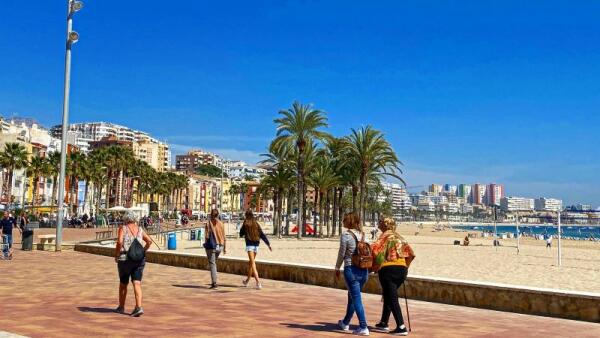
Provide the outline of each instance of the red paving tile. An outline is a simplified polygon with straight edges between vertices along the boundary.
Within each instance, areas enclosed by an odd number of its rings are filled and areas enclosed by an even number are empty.
[[[150,264],[146,268],[144,280],[144,307],[146,314],[140,318],[132,318],[110,312],[116,306],[117,288],[116,266],[110,258],[66,251],[61,253],[32,251],[26,252],[17,251],[14,261],[0,261],[0,330],[33,337],[103,336],[108,337],[128,336],[169,337],[342,337],[347,334],[335,330],[335,324],[343,315],[346,299],[345,291],[268,280],[264,281],[264,290],[240,288],[241,276],[221,274],[222,287],[216,291],[208,290],[209,274],[204,271]],[[600,337],[600,324],[589,323],[492,311],[415,301],[409,301],[414,337],[528,337],[545,336]],[[365,295],[369,324],[375,324],[380,310],[380,296]],[[133,291],[129,290],[128,311],[133,308]],[[373,333],[374,337],[386,335]]]

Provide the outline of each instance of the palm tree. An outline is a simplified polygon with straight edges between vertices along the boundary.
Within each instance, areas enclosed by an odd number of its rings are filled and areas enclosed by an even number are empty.
[[[48,176],[50,172],[50,164],[44,157],[34,156],[31,160],[27,169],[28,175],[32,177],[32,183],[33,189],[31,205],[32,205],[32,209],[36,210],[35,209],[38,198],[39,183],[40,179]]]
[[[283,201],[286,196],[285,192],[292,189],[294,181],[294,174],[293,170],[294,164],[294,148],[287,144],[279,145],[272,143],[269,148],[269,153],[260,155],[266,158],[261,163],[269,166],[271,169],[268,176],[261,182],[270,186],[274,192],[274,201],[275,207],[273,221],[274,221],[275,235],[281,236],[281,227],[283,210]],[[288,207],[291,203],[288,192],[287,197],[287,201]],[[287,219],[289,220],[289,211]],[[287,222],[289,227],[289,222]]]
[[[84,168],[86,160],[86,155],[82,153],[74,151],[76,152],[71,152],[67,158],[67,167],[66,165],[67,172],[66,172],[69,179],[69,196],[68,198],[72,213],[77,213],[78,203],[78,183],[80,179],[84,174]]]
[[[52,178],[52,197],[51,204],[57,205],[58,180],[59,175],[60,171],[60,161],[61,153],[56,151],[48,153],[47,160],[48,161],[50,170],[49,174]]]
[[[316,161],[317,162],[308,179],[311,184],[315,187],[316,198],[315,199],[315,203],[317,210],[317,215],[319,215],[318,228],[319,235],[323,236],[323,225],[324,219],[329,217],[323,215],[323,206],[324,200],[328,200],[327,195],[330,189],[339,184],[340,179],[334,169],[332,160],[327,155],[325,151],[322,151]],[[317,230],[317,222],[313,222],[315,229],[315,235]],[[327,235],[330,236],[330,230],[328,225],[327,228]]]
[[[360,193],[359,208],[363,225],[364,225],[364,214],[368,179],[370,175],[387,175],[399,179],[404,183],[399,175],[402,173],[399,167],[401,163],[391,146],[380,131],[373,129],[370,125],[357,130],[353,129],[350,135],[346,137],[347,143],[347,148],[352,157],[358,161],[359,183]]]
[[[276,139],[274,141],[275,145],[284,144],[293,145],[297,150],[296,168],[297,172],[298,210],[298,229],[304,228],[304,223],[300,218],[304,213],[304,195],[305,187],[304,183],[305,179],[305,150],[308,144],[314,139],[321,140],[326,139],[328,135],[318,129],[328,126],[326,117],[324,112],[313,108],[312,105],[304,105],[298,102],[294,102],[291,109],[285,110],[281,110],[278,114],[282,116],[274,120],[277,125]],[[298,238],[302,237],[300,231],[298,231]]]
[[[3,193],[7,195],[9,204],[12,202],[12,190],[14,175],[14,170],[19,170],[25,168],[28,164],[28,153],[25,147],[19,143],[6,143],[4,150],[0,152],[0,165],[7,170],[8,174],[8,178],[5,183],[3,189]]]

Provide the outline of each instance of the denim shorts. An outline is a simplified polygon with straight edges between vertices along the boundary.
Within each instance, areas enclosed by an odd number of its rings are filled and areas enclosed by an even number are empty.
[[[246,246],[246,252],[253,252],[257,253],[258,251],[258,246],[248,245],[250,246]]]

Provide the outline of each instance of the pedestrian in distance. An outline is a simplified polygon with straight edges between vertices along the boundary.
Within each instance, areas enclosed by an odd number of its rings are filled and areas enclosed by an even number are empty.
[[[547,235],[546,242],[546,247],[547,249],[551,249],[553,237],[551,235]]]
[[[270,251],[272,251],[270,243],[263,231],[260,225],[256,220],[252,211],[248,209],[245,213],[245,219],[240,230],[240,237],[245,238],[246,250],[249,260],[247,278],[242,282],[244,286],[248,286],[250,279],[254,277],[257,289],[262,289],[258,272],[255,262],[261,240],[265,243]]]
[[[362,231],[360,219],[359,215],[355,212],[351,213],[345,214],[343,218],[343,225],[346,230],[342,235],[340,239],[340,247],[338,252],[338,256],[335,268],[335,279],[339,280],[341,273],[341,268],[343,263],[343,272],[345,281],[348,291],[348,299],[345,317],[337,322],[340,329],[346,332],[350,332],[350,321],[356,312],[359,322],[359,328],[353,331],[353,335],[366,336],[370,335],[361,295],[362,289],[368,280],[368,268],[361,267],[355,258],[358,254],[358,249],[359,243],[365,244],[364,239],[365,235]]]
[[[134,213],[128,211],[122,219],[123,223],[118,227],[118,238],[115,250],[115,261],[117,264],[120,282],[119,287],[119,305],[115,311],[118,313],[125,313],[125,303],[128,289],[129,279],[132,282],[135,296],[135,301],[136,305],[133,311],[130,315],[134,317],[140,317],[144,312],[142,305],[142,289],[141,285],[145,263],[145,254],[152,242],[151,238],[148,235],[137,223],[137,219]],[[142,246],[142,242],[146,243]]]
[[[210,219],[205,228],[205,237],[204,248],[205,248],[211,274],[211,285],[210,289],[217,289],[217,259],[221,253],[226,254],[226,239],[223,225],[219,218],[219,212],[217,209],[213,209],[210,215]]]
[[[379,228],[382,233],[378,239],[372,245],[374,264],[372,271],[378,272],[378,275],[382,290],[382,295],[384,303],[380,322],[376,324],[374,330],[380,332],[389,333],[395,336],[406,336],[409,332],[405,325],[398,299],[398,290],[406,280],[409,265],[415,257],[412,249],[403,236],[396,232],[396,226],[395,221],[391,218],[386,218],[379,221]],[[396,329],[390,332],[388,324],[390,314],[393,314],[396,324]]]
[[[0,221],[0,241],[4,239],[6,241],[3,252],[3,257],[10,260],[13,256],[13,230],[15,227],[19,230],[16,220],[10,216],[10,215],[6,210],[3,214],[3,218]]]

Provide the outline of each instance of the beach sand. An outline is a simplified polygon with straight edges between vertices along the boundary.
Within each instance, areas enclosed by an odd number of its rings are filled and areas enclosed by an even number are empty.
[[[600,292],[600,243],[595,242],[566,240],[562,240],[562,267],[557,266],[558,242],[554,241],[551,249],[546,249],[544,241],[527,238],[521,238],[520,254],[517,254],[516,239],[503,239],[500,247],[494,247],[492,238],[471,238],[469,247],[453,245],[454,240],[463,240],[467,233],[450,230],[435,231],[433,224],[425,224],[423,229],[417,229],[416,224],[400,224],[399,229],[413,247],[417,257],[410,268],[409,275],[415,275],[507,284],[535,287],[593,292]],[[339,239],[322,239],[306,238],[299,240],[290,238],[278,239],[271,237],[273,252],[269,252],[268,248],[262,243],[258,256],[259,260],[299,263],[334,267],[339,246]],[[238,238],[228,238],[228,257],[246,257],[244,241]],[[177,249],[191,252],[204,253],[201,241],[179,241]]]

